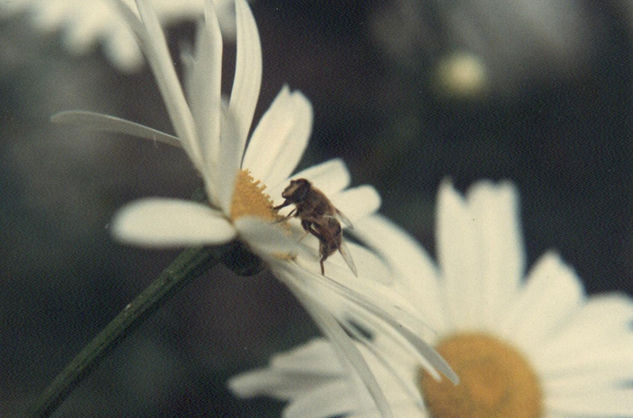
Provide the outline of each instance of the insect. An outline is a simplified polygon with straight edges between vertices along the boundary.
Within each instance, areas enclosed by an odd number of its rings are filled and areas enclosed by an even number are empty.
[[[342,228],[338,218],[347,226],[352,227],[351,223],[330,201],[325,194],[311,184],[308,180],[302,178],[292,180],[282,193],[282,197],[286,200],[281,204],[274,207],[275,211],[294,203],[295,207],[282,221],[294,216],[300,218],[302,227],[305,231],[315,236],[319,241],[320,266],[322,275],[324,275],[324,261],[331,255],[338,250],[354,275],[357,275],[356,267],[342,239]]]

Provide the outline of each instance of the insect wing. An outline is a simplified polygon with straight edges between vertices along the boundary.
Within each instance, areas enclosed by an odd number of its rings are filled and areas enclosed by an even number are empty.
[[[348,266],[354,275],[354,276],[358,277],[357,273],[357,269],[353,260],[351,256],[351,254],[348,248],[345,243],[346,242],[341,242],[341,243],[338,249],[341,255]]]
[[[337,217],[341,220],[344,225],[351,229],[354,229],[353,225],[347,216],[346,216],[339,210],[335,208],[336,213]]]

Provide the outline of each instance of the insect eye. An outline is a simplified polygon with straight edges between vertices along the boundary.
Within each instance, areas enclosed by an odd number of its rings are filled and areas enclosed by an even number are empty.
[[[295,196],[297,200],[303,200],[306,196],[310,188],[309,184],[306,182],[302,182],[302,184],[298,186],[295,192]]]

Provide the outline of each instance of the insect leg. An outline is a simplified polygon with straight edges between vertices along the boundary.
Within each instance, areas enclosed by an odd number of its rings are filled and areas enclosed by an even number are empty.
[[[296,209],[293,209],[289,214],[280,219],[273,222],[273,224],[280,223],[285,221],[292,217],[296,214]]]
[[[274,210],[278,210],[287,206],[291,204],[292,202],[287,199],[281,204],[273,207]]]

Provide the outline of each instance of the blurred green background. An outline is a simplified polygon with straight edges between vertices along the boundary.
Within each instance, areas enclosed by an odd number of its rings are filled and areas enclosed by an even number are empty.
[[[449,176],[462,191],[479,179],[509,179],[517,185],[529,264],[547,249],[554,248],[575,268],[590,294],[616,290],[633,294],[633,188],[632,73],[633,7],[626,2],[509,1],[484,4],[478,1],[306,1],[288,2],[256,1],[251,5],[260,30],[264,57],[262,92],[256,118],[264,111],[284,83],[304,92],[315,106],[314,132],[302,167],[340,155],[349,164],[354,184],[373,183],[383,197],[382,212],[412,232],[432,254],[434,250],[434,204],[438,183]],[[0,20],[0,416],[19,416],[60,369],[167,265],[178,251],[152,251],[118,245],[108,235],[108,224],[114,212],[125,203],[144,196],[189,197],[200,181],[182,151],[135,139],[49,124],[50,115],[63,109],[84,109],[113,114],[173,133],[161,99],[148,68],[126,75],[113,68],[99,48],[83,56],[72,56],[62,47],[59,34],[40,34],[31,28],[27,14]],[[225,379],[238,372],[265,364],[271,354],[316,336],[316,328],[288,291],[266,272],[244,279],[219,266],[185,289],[128,338],[73,393],[54,416],[279,416],[281,403],[263,399],[245,401],[234,398],[225,388]],[[438,76],[459,52],[473,59],[484,76],[473,90],[465,90]],[[175,58],[181,45],[193,38],[194,24],[169,26],[170,45]],[[226,64],[231,68],[234,56],[232,44],[225,44]]]

